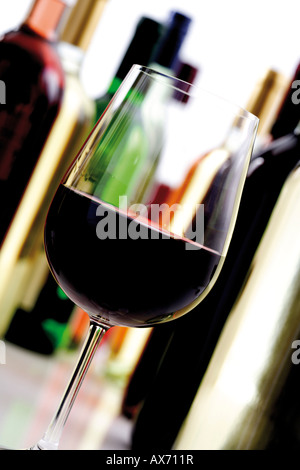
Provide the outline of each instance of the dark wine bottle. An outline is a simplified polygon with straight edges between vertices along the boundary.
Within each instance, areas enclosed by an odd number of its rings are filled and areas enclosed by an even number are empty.
[[[141,17],[137,25],[133,36],[122,60],[106,92],[100,97],[96,99],[96,121],[101,116],[110,101],[133,64],[147,65],[152,57],[155,48],[163,31],[163,25],[160,23],[148,17]]]
[[[300,142],[299,133],[295,132],[274,141],[261,153],[256,155],[251,162],[245,184],[233,237],[220,275],[211,293],[189,314],[170,325],[166,325],[168,345],[163,352],[163,358],[160,363],[153,382],[150,386],[136,421],[132,441],[132,449],[170,449],[189,410],[195,395],[205,373],[223,327],[229,314],[245,283],[253,257],[265,230],[285,180],[299,160]],[[162,401],[162,396],[168,397]]]
[[[227,321],[205,375],[196,395],[192,406],[175,442],[174,449],[245,450],[272,450],[291,451],[300,449],[299,420],[299,386],[300,372],[299,368],[300,322],[299,312],[300,288],[300,247],[299,243],[300,217],[300,167],[298,164],[286,181],[275,206],[267,227],[252,263],[248,280]]]
[[[6,103],[1,105],[0,110],[0,199],[6,203],[1,205],[0,214],[0,247],[3,241],[39,157],[41,151],[59,111],[62,101],[64,85],[64,73],[55,46],[59,29],[67,7],[63,0],[36,0],[30,12],[24,22],[19,28],[4,35],[0,42],[0,80],[4,82],[6,87]]]

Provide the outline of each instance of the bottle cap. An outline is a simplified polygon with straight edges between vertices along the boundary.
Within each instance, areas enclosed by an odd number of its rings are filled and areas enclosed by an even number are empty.
[[[61,34],[60,41],[75,45],[83,50],[87,49],[106,5],[108,0],[78,0],[76,4],[73,8],[70,14],[66,24]]]
[[[188,29],[191,23],[191,18],[181,13],[172,11],[168,22],[165,28],[164,34],[158,44],[153,58],[153,62],[164,67],[174,71],[178,62],[178,54],[186,35],[187,35]]]
[[[65,0],[54,0],[46,2],[41,0],[33,2],[31,8],[22,26],[28,27],[37,34],[51,41],[57,41],[58,32],[61,28],[64,22],[66,14],[69,12],[69,6]]]
[[[251,97],[246,106],[246,109],[260,119],[258,133],[264,135],[269,132],[273,123],[287,85],[287,80],[282,74],[272,69],[269,69],[257,84]]]
[[[199,72],[199,68],[196,67],[188,63],[184,62],[180,62],[177,73],[176,75],[178,79],[182,80],[191,84],[194,82],[196,77]]]
[[[195,80],[196,77],[199,72],[198,68],[188,63],[184,62],[180,62],[177,70],[176,77],[184,82],[178,84],[180,89],[181,89],[186,93],[188,93],[190,86]],[[184,103],[188,103],[189,95],[181,93],[177,91],[173,94],[175,99]]]
[[[171,11],[170,16],[169,22],[174,26],[172,27],[180,28],[181,32],[184,34],[186,34],[190,25],[191,21],[192,21],[191,18],[181,13],[176,11]]]

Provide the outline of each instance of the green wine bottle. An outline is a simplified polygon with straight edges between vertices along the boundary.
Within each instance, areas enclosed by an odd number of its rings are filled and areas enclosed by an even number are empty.
[[[128,98],[116,115],[118,120],[122,118],[122,136],[114,136],[115,142],[111,139],[103,139],[100,151],[103,176],[97,188],[96,194],[104,201],[119,207],[121,195],[127,197],[127,204],[145,202],[145,195],[148,191],[145,187],[145,180],[149,174],[154,175],[163,145],[164,127],[165,118],[163,102],[167,97],[161,95],[165,92],[164,87],[156,86],[147,97],[147,104],[143,103],[143,114],[140,105],[143,101],[142,85],[139,90]],[[191,19],[177,12],[172,12],[168,23],[149,60],[153,68],[161,69],[165,72],[175,75],[176,67],[179,61],[179,52],[188,31]],[[127,144],[123,146],[115,145],[119,137]],[[128,111],[131,115],[130,124],[126,116]],[[152,182],[148,178],[147,187]],[[112,133],[113,124],[108,132]]]

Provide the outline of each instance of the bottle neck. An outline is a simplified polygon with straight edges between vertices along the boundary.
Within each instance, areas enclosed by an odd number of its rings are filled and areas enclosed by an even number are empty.
[[[182,45],[187,34],[191,21],[191,19],[179,13],[175,13],[160,42],[154,55],[152,62],[166,69],[174,71],[177,65],[179,52]]]
[[[281,102],[287,87],[287,83],[286,79],[283,75],[272,69],[269,69],[261,80],[257,84],[245,108],[251,113],[258,117],[260,121],[258,129],[258,135],[268,135],[274,122],[275,118],[278,113]]]
[[[147,17],[142,17],[137,25],[134,36],[131,41],[115,75],[115,78],[121,81],[124,79],[133,64],[148,65],[150,60],[153,55],[156,46],[163,32],[163,25],[152,19]]]
[[[81,68],[85,55],[85,51],[75,45],[64,42],[59,42],[57,48],[59,55],[63,65],[64,70],[68,73],[74,75],[79,75]]]
[[[138,23],[133,37],[121,62],[110,84],[106,93],[111,96],[115,94],[124,79],[132,66],[134,64],[148,65],[149,61],[152,56],[158,41],[162,34],[163,28],[162,24],[148,17],[142,17]]]
[[[70,14],[67,22],[60,36],[60,41],[68,43],[73,45],[86,52],[89,46],[104,10],[108,0],[78,0]]]
[[[59,30],[64,14],[67,10],[67,4],[62,0],[36,0],[31,10],[23,24],[23,27],[28,28],[37,34],[45,39],[50,41],[54,41],[57,39]]]

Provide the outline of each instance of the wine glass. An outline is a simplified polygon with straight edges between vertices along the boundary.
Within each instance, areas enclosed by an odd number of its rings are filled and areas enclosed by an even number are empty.
[[[259,120],[245,110],[210,93],[158,71],[135,64],[130,71],[91,133],[60,185],[50,207],[45,227],[45,245],[48,262],[55,279],[71,300],[90,315],[90,328],[79,359],[58,409],[45,435],[32,449],[57,449],[62,430],[95,352],[105,332],[115,325],[134,327],[152,327],[157,324],[173,320],[187,313],[205,297],[211,289],[221,269],[232,234]]]

